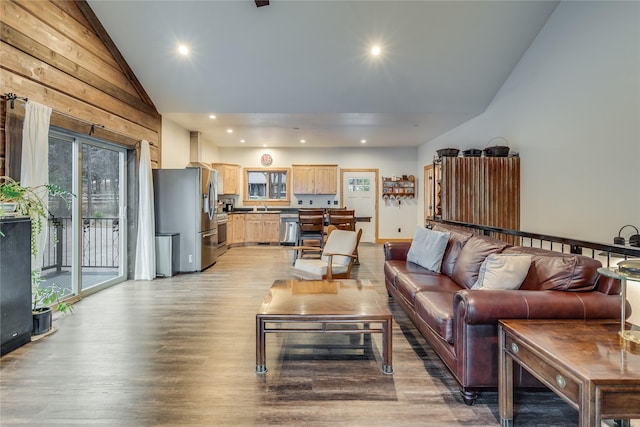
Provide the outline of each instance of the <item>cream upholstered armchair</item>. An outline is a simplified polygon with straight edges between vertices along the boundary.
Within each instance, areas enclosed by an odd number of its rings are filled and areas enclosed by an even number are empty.
[[[363,230],[353,231],[339,230],[334,227],[329,227],[327,240],[323,248],[313,247],[296,247],[294,254],[302,253],[302,249],[307,252],[314,250],[322,254],[319,259],[297,258],[292,269],[293,275],[301,279],[314,280],[318,280],[325,279],[330,280],[339,278],[346,279],[350,278],[351,270],[356,257],[357,247]]]

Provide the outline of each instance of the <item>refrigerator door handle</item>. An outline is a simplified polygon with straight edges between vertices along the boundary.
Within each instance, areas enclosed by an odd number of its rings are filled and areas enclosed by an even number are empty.
[[[215,211],[214,206],[215,201],[215,197],[213,185],[211,180],[209,180],[208,185],[208,189],[207,194],[204,195],[204,212],[208,214],[209,220],[213,220]]]
[[[205,213],[209,213],[209,198],[208,194],[203,194],[203,210]]]

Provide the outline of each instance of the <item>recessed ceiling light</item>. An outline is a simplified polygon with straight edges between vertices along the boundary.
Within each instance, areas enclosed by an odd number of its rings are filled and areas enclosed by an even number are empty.
[[[178,52],[183,56],[187,56],[189,53],[189,48],[187,45],[181,44],[178,47]]]
[[[244,143],[243,144],[246,142],[243,138],[242,140],[241,138],[240,143]]]
[[[268,144],[263,144],[263,148],[264,146],[266,149],[267,145]]]
[[[233,133],[233,129],[229,128],[225,131],[230,134]]]
[[[380,55],[381,54],[381,50],[380,46],[376,45],[374,45],[373,47],[372,45],[370,52],[372,56],[376,57]]]
[[[209,119],[216,119],[216,116],[214,114],[210,114],[212,115],[209,115]]]
[[[363,138],[360,142],[362,143],[360,144],[366,144],[367,141],[364,139]]]
[[[305,144],[306,142],[306,140],[305,139],[301,139],[300,142],[300,143]]]

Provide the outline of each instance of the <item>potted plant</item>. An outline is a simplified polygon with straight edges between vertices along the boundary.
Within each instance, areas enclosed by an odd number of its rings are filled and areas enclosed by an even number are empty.
[[[70,303],[59,300],[64,294],[64,289],[55,283],[43,286],[44,279],[37,270],[33,270],[32,273],[32,308],[33,324],[32,335],[39,335],[47,332],[51,329],[52,323],[52,305],[60,312],[65,314],[73,312],[74,306]]]
[[[23,186],[18,182],[7,176],[0,176],[0,215],[19,215],[28,216],[31,220],[31,252],[33,256],[37,256],[36,236],[42,231],[45,223],[49,218],[49,211],[43,197],[60,196],[70,206],[73,194],[54,184],[46,184],[30,187]],[[56,284],[44,284],[45,279],[40,275],[39,269],[33,269],[31,274],[32,296],[32,309],[34,329],[33,335],[46,332],[50,329],[52,314],[51,306],[55,306],[57,310],[66,313],[74,311],[72,304],[60,300],[65,290]],[[0,237],[4,236],[0,229]]]
[[[37,256],[37,249],[35,245],[35,238],[43,229],[44,223],[49,217],[49,212],[43,199],[44,196],[61,196],[70,207],[72,194],[55,184],[44,184],[32,187],[27,187],[23,186],[18,182],[7,176],[0,176],[0,213],[5,215],[14,211],[16,215],[22,215],[29,216],[32,222],[31,237],[31,248],[33,256]]]

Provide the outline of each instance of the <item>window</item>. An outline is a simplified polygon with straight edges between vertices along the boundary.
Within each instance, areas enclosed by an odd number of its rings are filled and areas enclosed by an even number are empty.
[[[288,204],[290,199],[289,194],[289,174],[287,169],[245,169],[245,184],[244,204],[249,205],[256,205],[268,202],[286,202],[284,204]]]
[[[370,178],[348,178],[348,192],[370,192]]]

